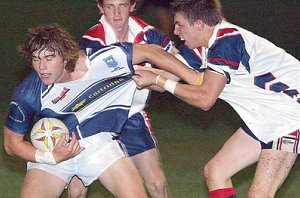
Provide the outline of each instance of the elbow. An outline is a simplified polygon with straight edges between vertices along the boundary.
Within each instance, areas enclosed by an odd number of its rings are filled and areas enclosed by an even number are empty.
[[[203,97],[203,94],[202,97],[197,97],[195,104],[195,106],[205,111],[209,111],[215,103],[215,100],[210,99],[207,97]]]
[[[4,149],[7,154],[11,156],[15,156],[13,148],[13,146],[8,143],[9,142],[4,141]]]
[[[198,107],[205,111],[209,111],[213,105],[213,104],[208,103],[204,102],[205,103],[201,102],[203,103],[199,103]]]

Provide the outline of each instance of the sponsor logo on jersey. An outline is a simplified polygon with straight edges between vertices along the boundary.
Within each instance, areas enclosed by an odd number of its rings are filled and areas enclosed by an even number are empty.
[[[108,67],[114,69],[110,72],[114,72],[116,71],[125,68],[123,67],[119,67],[117,62],[113,57],[112,55],[111,55],[106,58],[102,60],[106,63],[106,64]]]
[[[84,106],[86,99],[83,100],[75,105],[72,109],[72,112],[78,111],[76,110],[79,109]]]
[[[69,89],[65,87],[64,87],[59,96],[57,97],[53,100],[52,101],[53,104],[55,104],[62,100],[66,95],[68,91],[69,92],[70,89]]]
[[[107,79],[107,80],[96,83],[88,89],[83,93],[80,93],[79,97],[75,100],[67,107],[63,109],[63,112],[78,112],[80,111],[90,104],[108,94],[117,88],[123,85],[132,80],[130,76],[126,76],[122,77],[119,77],[111,79]]]

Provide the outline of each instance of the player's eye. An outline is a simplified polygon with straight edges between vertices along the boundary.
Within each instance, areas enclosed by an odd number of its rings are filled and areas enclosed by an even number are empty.
[[[110,10],[114,9],[113,8],[113,6],[111,5],[107,5],[106,8]]]
[[[128,7],[128,4],[122,4],[121,3],[120,8],[124,8],[123,9]]]
[[[46,56],[46,61],[52,61],[53,60],[55,56],[48,56],[47,58]]]

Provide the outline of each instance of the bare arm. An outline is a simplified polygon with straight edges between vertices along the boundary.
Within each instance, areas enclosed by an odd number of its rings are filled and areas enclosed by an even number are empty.
[[[35,154],[37,150],[31,143],[25,140],[24,139],[24,135],[21,135],[14,132],[8,128],[4,126],[4,146],[5,150],[8,154],[13,156],[17,156],[27,161],[30,161],[34,162],[36,161],[35,156]],[[67,142],[64,137],[60,139],[52,153],[55,160],[58,163],[71,158],[80,153],[84,148],[81,148],[77,139],[76,138],[75,134],[73,132],[72,139],[69,144]]]
[[[134,44],[133,47],[133,64],[137,64],[145,61],[150,62],[155,65],[161,69],[166,71],[176,76],[190,84],[195,84],[195,81],[196,83],[198,77],[197,72],[187,67],[180,61],[174,56],[164,51],[160,46],[147,44]]]
[[[174,91],[174,95],[180,99],[192,105],[205,110],[209,110],[215,103],[225,86],[226,82],[226,77],[211,71],[207,70],[204,74],[204,78],[201,85],[194,85],[177,83]],[[139,88],[144,88],[142,87],[148,86],[152,84],[156,84],[158,78],[157,77],[158,75],[148,71],[137,71],[135,72],[141,76],[134,76],[133,78],[137,84]],[[164,87],[167,79],[165,78],[160,78],[159,82],[157,83],[160,87]],[[191,72],[190,75],[198,76],[196,73]]]
[[[166,78],[177,82],[180,81],[180,78],[166,71],[159,69],[148,67],[141,66],[137,65],[134,66],[135,70],[147,70],[164,77]],[[165,89],[162,88],[157,85],[151,85],[146,88],[148,89],[160,92],[165,92]]]

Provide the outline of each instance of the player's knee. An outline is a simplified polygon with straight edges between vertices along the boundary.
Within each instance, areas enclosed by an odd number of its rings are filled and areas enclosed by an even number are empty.
[[[167,197],[168,191],[167,184],[166,180],[157,180],[155,181],[150,183],[146,183],[146,185],[147,189],[151,196],[152,197]]]
[[[204,176],[206,180],[206,181],[210,181],[218,179],[217,177],[219,177],[223,175],[222,172],[222,166],[215,161],[214,160],[210,160],[204,167]]]
[[[81,187],[76,187],[72,186],[74,187],[68,188],[68,198],[86,198],[87,196],[88,188],[84,187],[85,186]]]

